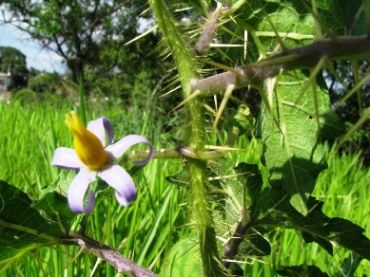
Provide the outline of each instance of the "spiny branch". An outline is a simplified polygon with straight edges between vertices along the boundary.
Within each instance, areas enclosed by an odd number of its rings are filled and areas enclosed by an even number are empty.
[[[113,266],[118,272],[122,272],[129,276],[136,277],[157,277],[154,273],[148,269],[139,266],[134,263],[130,260],[122,256],[118,251],[91,239],[77,235],[71,239],[67,239],[66,243],[70,244],[71,242],[78,245],[83,249],[96,256],[104,260]]]
[[[340,37],[333,39],[323,40],[317,41],[309,45],[287,50],[255,63],[203,79],[192,80],[192,91],[201,91],[202,95],[213,94],[225,91],[229,85],[233,85],[237,88],[253,85],[258,85],[267,78],[273,77],[284,71],[288,71],[301,68],[308,68],[317,64],[323,56],[329,59],[341,59],[359,57],[363,57],[370,54],[370,37]]]
[[[239,151],[242,149],[223,146],[213,146],[218,149],[208,150],[195,150],[188,146],[180,146],[174,149],[159,149],[154,151],[153,158],[156,159],[181,159],[185,157],[188,158],[200,160],[207,160],[216,159],[222,157],[226,154],[232,151]],[[130,160],[138,160],[143,159],[147,157],[150,151],[145,151],[135,150],[130,153],[123,161]],[[205,147],[208,148],[208,146]]]

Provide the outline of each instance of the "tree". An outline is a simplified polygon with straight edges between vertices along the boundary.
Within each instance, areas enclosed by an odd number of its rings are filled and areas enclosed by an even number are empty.
[[[84,73],[86,65],[96,65],[100,63],[99,56],[100,48],[103,42],[111,40],[121,42],[124,40],[128,41],[137,35],[138,13],[144,9],[145,1],[141,1],[119,0],[115,1],[93,0],[70,0],[64,1],[54,0],[48,1],[16,0],[9,0],[4,2],[6,8],[9,12],[3,21],[14,25],[27,33],[34,39],[40,41],[42,45],[54,51],[64,59],[71,72],[73,81],[78,82],[85,79]]]
[[[26,60],[26,56],[22,52],[17,49],[10,47],[0,47],[0,72],[10,72],[12,77],[11,88],[18,88],[23,87],[27,85],[28,75]]]

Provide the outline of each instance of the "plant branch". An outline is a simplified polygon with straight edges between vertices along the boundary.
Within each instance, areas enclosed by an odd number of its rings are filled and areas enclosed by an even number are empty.
[[[229,85],[233,85],[237,88],[244,87],[251,85],[259,85],[264,79],[276,76],[283,71],[288,71],[301,68],[308,68],[316,65],[324,55],[329,59],[342,59],[366,56],[370,54],[370,37],[337,37],[339,38],[318,41],[306,46],[286,50],[258,62],[242,67],[222,73],[203,79],[194,79],[192,82],[192,91],[201,91],[202,95],[219,93],[225,91]]]
[[[194,159],[203,160],[207,160],[216,159],[222,157],[231,151],[236,150],[241,150],[239,149],[228,148],[224,149],[216,150],[195,150],[189,147],[185,146],[181,146],[174,149],[163,149],[155,150],[153,156],[154,159],[181,159],[185,157]],[[146,158],[150,151],[143,151],[137,150],[130,153],[125,160],[138,160]]]
[[[226,268],[229,268],[231,264],[230,260],[233,259],[238,252],[239,247],[244,237],[244,236],[253,223],[249,221],[249,218],[245,212],[244,212],[242,216],[242,218],[238,223],[231,237],[228,241],[225,247],[223,258],[223,263]]]
[[[136,277],[156,277],[156,275],[148,269],[140,267],[134,263],[130,260],[124,257],[116,250],[114,250],[107,246],[89,238],[84,237],[77,235],[71,239],[65,240],[68,244],[71,242],[78,245],[83,249],[96,256],[104,260],[110,264],[119,272],[123,272],[129,276]]]

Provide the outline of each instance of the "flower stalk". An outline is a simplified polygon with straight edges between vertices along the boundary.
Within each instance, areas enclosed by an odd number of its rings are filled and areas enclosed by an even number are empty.
[[[189,158],[190,183],[191,187],[193,202],[193,215],[197,228],[204,273],[205,276],[226,276],[224,268],[220,260],[217,248],[216,238],[211,210],[209,205],[207,191],[205,185],[207,178],[205,171],[205,161]],[[192,93],[191,83],[197,76],[197,72],[196,63],[192,54],[175,25],[170,12],[166,4],[163,0],[150,0],[150,6],[156,18],[158,26],[169,46],[174,57],[182,87],[183,99],[187,99]],[[201,99],[197,98],[191,104],[187,103],[186,105],[190,123],[189,146],[196,151],[202,151],[205,147],[202,104]]]

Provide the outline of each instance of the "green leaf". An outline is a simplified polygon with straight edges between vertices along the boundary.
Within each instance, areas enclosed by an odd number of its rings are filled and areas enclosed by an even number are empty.
[[[57,224],[64,233],[67,233],[71,226],[73,222],[72,222],[75,218],[76,214],[71,211],[67,203],[67,198],[55,192],[47,194],[41,199],[34,204],[33,207],[41,211],[43,216],[50,222]]]
[[[305,216],[299,213],[291,204],[288,200],[280,197],[278,201],[279,193],[278,189],[266,189],[263,194],[264,198],[259,203],[259,209],[261,209],[261,215],[268,213],[265,217],[258,219],[256,225],[267,228],[272,226],[277,227],[291,228],[296,230],[301,233],[306,242],[316,242],[332,255],[332,245],[336,244],[351,250],[362,256],[364,258],[370,260],[370,239],[363,235],[364,229],[346,219],[335,217],[331,218],[325,215],[322,211],[323,202],[318,201],[311,197],[308,202],[309,213]],[[275,201],[275,205],[271,204]]]
[[[272,12],[267,12],[263,8],[261,13],[262,17],[261,22],[258,26],[257,30],[260,31],[288,33],[295,33],[302,36],[302,39],[293,39],[280,33],[280,38],[276,37],[262,37],[261,41],[267,49],[271,47],[273,49],[277,43],[281,44],[282,43],[288,48],[295,47],[312,41],[312,37],[315,33],[315,21],[313,15],[304,6],[300,1],[275,1],[269,5],[279,3],[279,8]],[[303,36],[307,37],[303,40]]]
[[[315,235],[311,234],[308,232],[303,231],[302,234],[301,232],[302,237],[306,243],[310,243],[315,242],[319,244],[322,247],[331,255],[333,255],[333,245],[328,241],[327,240]]]
[[[352,250],[368,260],[370,260],[370,240],[363,235],[364,229],[355,224],[348,220],[341,218],[332,218],[327,221],[324,231],[328,231],[330,234],[328,238],[332,241],[342,246]]]
[[[348,220],[337,217],[330,218],[323,213],[322,210],[323,203],[312,198],[309,200],[310,212],[307,217],[303,219],[305,229],[312,234],[314,239],[317,237],[340,245],[357,253],[370,261],[370,241],[367,237],[363,235],[364,229]]]
[[[202,271],[202,266],[200,253],[199,246],[196,241],[189,239],[185,239],[176,243],[172,248],[169,253],[166,257],[162,265],[160,276],[183,277],[192,276],[200,276]]]
[[[330,276],[327,274],[322,272],[318,267],[311,265],[298,265],[296,266],[285,266],[279,267],[281,268],[277,270],[278,274],[283,275],[281,276],[296,277],[325,277]]]
[[[61,230],[58,225],[44,218],[37,209],[32,207],[32,202],[26,194],[14,186],[10,185],[4,181],[0,181],[0,272],[5,269],[11,264],[30,251],[46,245],[56,244],[60,242],[59,239],[66,235]]]
[[[351,35],[363,35],[367,34],[367,29],[365,16],[363,11],[361,11],[362,7],[362,0],[354,0],[350,1],[346,0],[336,0],[332,2],[329,9],[323,9],[319,10],[319,18],[326,28],[329,28],[335,34],[342,35],[349,30],[351,30]],[[320,0],[319,2],[325,2],[324,0]],[[322,4],[318,7],[321,8]]]
[[[331,142],[336,138],[342,135],[346,132],[346,128],[344,123],[336,113],[332,111],[328,111],[328,112],[320,116],[320,122],[321,126],[320,135],[320,139],[324,141],[328,141]]]
[[[330,109],[328,95],[321,89],[317,87],[315,95],[310,85],[306,84],[307,78],[302,72],[296,71],[294,76],[280,76],[277,80],[272,98],[271,109],[268,108],[266,102],[261,112],[260,123],[260,130],[264,147],[264,153],[263,157],[270,174],[270,182],[271,186],[280,188],[288,193],[291,197],[291,203],[298,211],[304,215],[308,213],[307,205],[306,204],[308,197],[313,190],[316,179],[319,173],[325,168],[324,157],[324,147],[321,137],[321,125],[316,115],[326,115]]]

